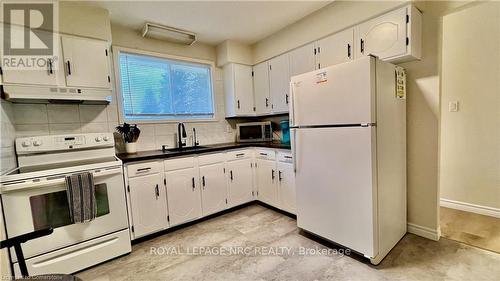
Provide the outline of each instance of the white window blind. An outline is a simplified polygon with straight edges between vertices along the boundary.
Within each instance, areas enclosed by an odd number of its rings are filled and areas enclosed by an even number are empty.
[[[150,56],[120,52],[119,59],[121,90],[123,102],[123,116],[126,121],[155,120],[207,119],[214,118],[214,111],[210,65],[161,58]]]

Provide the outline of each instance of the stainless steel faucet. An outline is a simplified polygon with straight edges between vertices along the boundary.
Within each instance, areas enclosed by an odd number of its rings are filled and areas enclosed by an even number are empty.
[[[186,142],[182,140],[182,139],[187,137],[186,130],[185,132],[185,127],[183,123],[178,123],[178,147],[181,148],[185,146],[186,146]]]
[[[193,146],[195,147],[199,145],[199,141],[197,139],[196,129],[194,127],[193,129]]]

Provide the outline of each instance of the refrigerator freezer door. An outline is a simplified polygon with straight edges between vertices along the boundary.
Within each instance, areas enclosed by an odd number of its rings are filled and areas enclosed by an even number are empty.
[[[377,205],[376,196],[375,127],[331,127],[327,128],[315,128],[293,129],[293,148],[296,172],[297,206],[297,223],[300,228],[339,244],[343,245],[363,254],[368,257],[376,256],[378,249],[376,233]]]
[[[366,57],[358,60],[329,67],[304,74],[292,77],[291,84],[292,97],[291,104],[292,108],[291,121],[292,126],[334,125],[346,124],[376,123],[375,112],[375,58],[371,57]]]

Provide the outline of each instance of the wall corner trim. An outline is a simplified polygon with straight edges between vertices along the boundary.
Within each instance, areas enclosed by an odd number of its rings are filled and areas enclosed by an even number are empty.
[[[435,241],[438,241],[440,237],[440,229],[433,229],[426,227],[410,223],[408,223],[407,226],[407,232]]]
[[[448,208],[455,209],[468,212],[489,216],[497,218],[500,218],[500,209],[491,207],[473,204],[464,202],[441,198],[440,201],[440,206]]]

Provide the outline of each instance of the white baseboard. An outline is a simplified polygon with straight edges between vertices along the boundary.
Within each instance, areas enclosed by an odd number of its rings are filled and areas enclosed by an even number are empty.
[[[407,232],[423,237],[429,239],[436,241],[438,241],[440,237],[440,228],[436,229],[433,229],[418,225],[410,223],[407,223]]]
[[[495,217],[496,218],[500,218],[500,209],[491,207],[484,206],[468,203],[457,201],[441,198],[440,201],[440,206],[448,208],[455,209],[478,214]]]

